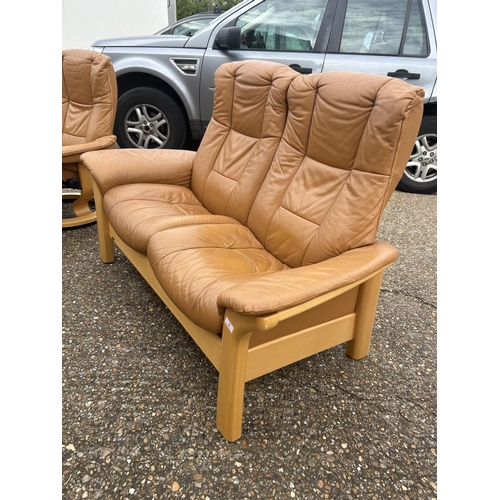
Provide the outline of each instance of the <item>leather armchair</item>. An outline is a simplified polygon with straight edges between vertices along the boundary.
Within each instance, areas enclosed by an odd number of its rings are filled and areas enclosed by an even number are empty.
[[[63,192],[63,199],[73,199],[72,208],[75,217],[62,218],[62,227],[75,227],[96,221],[96,214],[91,205],[93,194],[91,177],[80,161],[80,156],[84,152],[115,148],[116,138],[112,133],[116,113],[117,97],[117,84],[114,69],[109,57],[90,50],[76,49],[62,50],[62,175],[63,187],[77,188],[81,193]]]

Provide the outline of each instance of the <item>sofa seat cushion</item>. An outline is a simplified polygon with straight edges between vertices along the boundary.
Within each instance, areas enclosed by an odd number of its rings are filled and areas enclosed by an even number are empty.
[[[217,299],[222,291],[262,275],[284,270],[289,268],[266,251],[250,230],[243,225],[229,224],[202,224],[167,229],[151,236],[147,246],[147,255],[156,277],[167,294],[182,312],[199,326],[207,330],[218,333],[222,331],[223,318],[217,306]]]
[[[188,224],[216,223],[231,224],[241,224],[236,220],[230,217],[219,215],[214,215],[204,208],[191,190],[182,186],[163,184],[138,183],[119,186],[113,188],[106,192],[103,202],[105,211],[111,224],[122,240],[133,249],[145,255],[148,241],[153,234],[168,228]]]

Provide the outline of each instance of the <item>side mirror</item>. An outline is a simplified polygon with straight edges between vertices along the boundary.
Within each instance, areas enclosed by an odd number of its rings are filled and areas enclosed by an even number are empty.
[[[220,29],[215,39],[215,44],[221,49],[236,49],[240,47],[241,43],[241,27],[233,26]]]

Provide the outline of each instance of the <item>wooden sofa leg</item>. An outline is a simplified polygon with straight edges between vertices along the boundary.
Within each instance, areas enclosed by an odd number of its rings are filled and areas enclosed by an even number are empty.
[[[374,320],[381,286],[384,274],[384,269],[367,281],[360,285],[358,293],[358,298],[356,306],[356,320],[353,340],[347,342],[346,351],[347,355],[354,359],[360,359],[368,355],[370,348],[371,338]]]
[[[238,330],[237,325],[233,325],[226,315],[222,336],[221,356],[220,360],[217,408],[217,427],[227,441],[232,442],[240,438],[242,433],[242,422],[247,359],[249,344],[252,332]]]
[[[98,241],[100,256],[103,263],[110,263],[114,262],[114,246],[109,231],[109,222],[103,208],[103,198],[98,186],[92,178],[92,181],[97,218]]]

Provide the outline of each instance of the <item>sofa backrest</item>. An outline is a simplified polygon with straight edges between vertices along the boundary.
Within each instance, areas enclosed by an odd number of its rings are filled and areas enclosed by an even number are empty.
[[[112,134],[117,104],[117,88],[116,77],[111,60],[108,56],[90,50],[80,49],[67,49],[62,51],[62,146],[86,143]]]
[[[287,91],[290,84],[299,74],[287,66],[273,62],[255,61],[231,62],[220,66],[215,74],[215,89],[213,115],[196,155],[193,166],[191,189],[206,208],[214,214],[230,216],[245,224],[254,199],[270,166],[283,134],[287,112]]]
[[[288,90],[288,112],[285,130],[270,168],[256,197],[250,212],[247,225],[270,253],[289,266],[297,267],[322,261],[351,249],[371,244],[375,241],[382,211],[403,173],[415,142],[422,117],[424,90],[397,79],[369,74],[342,72],[327,72],[322,74],[301,75],[294,79]]]

